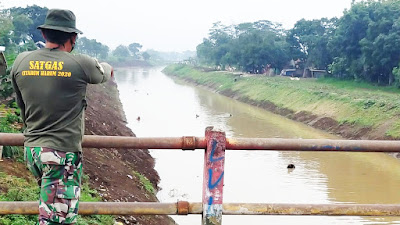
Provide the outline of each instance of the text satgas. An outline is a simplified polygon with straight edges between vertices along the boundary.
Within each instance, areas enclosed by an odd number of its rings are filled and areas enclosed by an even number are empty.
[[[29,61],[29,69],[32,70],[62,70],[63,68],[64,62],[60,61]]]

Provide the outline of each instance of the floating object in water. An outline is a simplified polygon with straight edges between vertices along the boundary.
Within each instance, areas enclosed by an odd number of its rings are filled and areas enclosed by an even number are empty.
[[[295,167],[295,165],[293,164],[288,164],[287,168],[290,169],[294,169]]]
[[[198,116],[200,115],[196,114],[196,118],[200,117]]]
[[[137,118],[137,121],[141,121],[139,120],[141,119],[139,115]]]

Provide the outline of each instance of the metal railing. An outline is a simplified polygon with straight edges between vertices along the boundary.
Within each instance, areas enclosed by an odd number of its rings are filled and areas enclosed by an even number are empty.
[[[400,152],[400,141],[352,140],[292,139],[268,138],[226,138],[225,133],[207,126],[204,137],[195,137],[191,136],[183,137],[146,138],[111,136],[100,136],[90,135],[84,137],[82,146],[93,148],[120,148],[143,149],[180,149],[186,150],[205,149],[204,160],[203,185],[203,195],[201,203],[192,203],[181,201],[174,203],[134,202],[81,202],[79,212],[82,215],[104,214],[111,215],[177,215],[202,214],[202,225],[220,225],[222,221],[222,215],[303,215],[370,216],[400,216],[400,205],[394,204],[277,204],[223,203],[224,170],[225,158],[225,150],[269,150],[292,151],[327,151],[368,152]],[[38,202],[0,202],[0,215],[11,214],[38,214]],[[0,133],[0,145],[22,146],[24,137],[20,134]]]

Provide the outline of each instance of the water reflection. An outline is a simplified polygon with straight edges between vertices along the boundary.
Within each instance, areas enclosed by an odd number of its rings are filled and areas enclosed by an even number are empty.
[[[400,203],[400,193],[398,189],[400,183],[400,165],[397,160],[382,153],[293,152],[277,151],[227,151],[226,155],[224,197],[224,202],[305,203]],[[159,69],[119,69],[116,74],[120,96],[130,127],[139,137],[154,136],[162,137],[183,136],[204,136],[205,127],[212,125],[224,130],[228,137],[270,137],[293,138],[338,138],[329,134],[316,130],[304,125],[202,89],[193,87],[165,76]],[[172,150],[155,150],[151,153],[156,160],[156,168],[162,179],[158,196],[162,202],[174,202],[178,200],[201,202],[203,157],[203,150],[185,152]],[[400,218],[321,217],[299,216],[223,216],[223,224],[344,224],[400,224]],[[182,217],[174,216],[178,224],[200,224],[200,216],[190,216]],[[291,162],[297,167],[289,172],[287,166]],[[142,117],[140,121],[135,120],[138,116]]]

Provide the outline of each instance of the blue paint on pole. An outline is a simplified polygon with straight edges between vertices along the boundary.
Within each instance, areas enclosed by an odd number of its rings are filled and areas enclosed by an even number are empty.
[[[215,141],[214,139],[212,143],[212,148],[210,160],[212,162],[216,162],[221,160],[225,158],[224,157],[216,158],[213,157],[216,149],[217,143],[216,139]]]
[[[213,173],[212,169],[209,169],[209,179],[208,188],[210,189],[214,189],[217,185],[218,187],[218,185],[222,179],[224,174],[224,172],[222,172],[220,176],[215,183],[212,183],[212,173]]]
[[[208,205],[207,214],[209,214],[211,210],[211,207],[213,203],[213,198],[211,195],[208,202]]]

